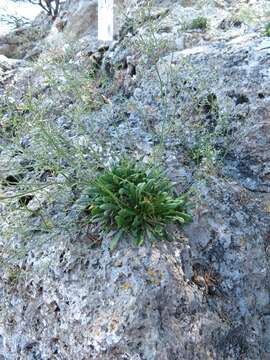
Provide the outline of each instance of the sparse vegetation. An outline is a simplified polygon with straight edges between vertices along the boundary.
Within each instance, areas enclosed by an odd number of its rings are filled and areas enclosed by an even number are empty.
[[[209,23],[207,18],[202,16],[201,16],[192,20],[191,22],[187,23],[187,22],[183,24],[182,29],[185,30],[206,30],[208,27]]]
[[[89,189],[89,204],[86,208],[89,210],[92,221],[98,222],[106,232],[113,230],[117,231],[111,242],[111,249],[115,248],[119,240],[123,234],[132,238],[135,245],[142,245],[147,238],[151,240],[167,238],[165,225],[175,222],[182,224],[189,222],[191,218],[187,211],[187,202],[186,195],[175,197],[173,193],[173,184],[160,169],[139,164],[134,161],[123,160],[97,177]]]
[[[80,47],[66,45],[64,49],[53,46],[33,64],[33,71],[42,75],[37,84],[30,81],[24,92],[24,97],[17,102],[9,95],[1,111],[4,115],[1,126],[3,137],[12,143],[9,166],[3,165],[7,170],[7,176],[16,176],[16,184],[6,183],[2,200],[8,203],[8,213],[13,212],[14,216],[7,219],[8,231],[4,229],[6,238],[16,235],[21,241],[20,257],[40,245],[32,233],[46,233],[46,245],[49,240],[48,234],[54,234],[58,231],[74,234],[85,224],[79,199],[91,181],[110,173],[111,164],[117,164],[118,159],[135,154],[134,158],[145,155],[144,150],[138,150],[137,143],[138,139],[127,116],[123,109],[127,108],[137,117],[141,131],[150,136],[154,140],[146,161],[157,165],[165,162],[171,151],[176,151],[179,141],[189,161],[195,162],[197,170],[205,176],[212,172],[217,162],[218,153],[215,148],[216,127],[220,126],[220,117],[216,96],[209,91],[209,83],[213,81],[213,72],[207,79],[186,60],[181,61],[176,67],[173,63],[173,52],[166,62],[166,67],[162,62],[163,41],[159,41],[155,20],[149,22],[143,34],[139,34],[130,45],[141,54],[145,66],[151,77],[153,92],[151,107],[141,106],[141,102],[125,97],[122,86],[114,91],[115,79],[112,74],[117,72],[117,63],[111,73],[107,74],[91,63],[90,58],[82,55]],[[171,222],[177,221],[176,213],[151,229],[144,228],[142,224],[133,224],[131,215],[121,227],[116,221],[117,214],[111,214],[103,230],[107,231],[114,230],[118,235],[130,233],[137,244],[141,244],[145,239],[165,236],[166,221]],[[8,245],[3,249],[6,259],[15,256],[12,246]],[[115,115],[111,115],[111,101],[122,103]],[[167,201],[176,201],[169,190]],[[194,126],[190,127],[190,119],[194,119]],[[144,174],[151,170],[145,165]],[[102,191],[94,186],[96,193]],[[95,217],[91,208],[90,217]],[[155,113],[155,124],[151,121]],[[16,148],[16,156],[11,152]],[[101,217],[108,213],[98,213]],[[184,216],[186,202],[183,206]]]
[[[216,151],[210,143],[211,142],[206,142],[202,141],[197,143],[194,147],[192,147],[190,151],[190,155],[192,159],[198,167],[201,163],[204,163],[208,169],[214,166],[217,154]]]

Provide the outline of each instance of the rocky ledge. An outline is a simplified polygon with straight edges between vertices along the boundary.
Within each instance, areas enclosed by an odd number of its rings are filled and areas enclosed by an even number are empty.
[[[24,359],[79,359],[137,360],[224,359],[266,360],[270,358],[270,286],[269,269],[270,247],[270,95],[269,88],[270,38],[263,34],[263,29],[269,18],[266,2],[217,1],[211,2],[184,1],[176,2],[156,1],[151,11],[129,13],[128,20],[123,22],[117,38],[108,48],[89,42],[93,38],[92,23],[88,35],[83,24],[81,45],[73,57],[74,68],[82,72],[81,63],[90,62],[100,74],[107,74],[115,86],[99,98],[98,106],[77,115],[84,125],[82,134],[71,115],[74,104],[69,87],[66,100],[50,90],[54,85],[43,78],[46,70],[55,71],[56,63],[43,65],[43,72],[35,70],[26,62],[22,66],[0,58],[0,76],[6,76],[2,83],[3,93],[12,95],[20,105],[26,80],[36,85],[34,96],[48,111],[46,121],[53,121],[63,136],[87,157],[94,140],[97,151],[120,151],[148,160],[154,153],[160,141],[159,134],[165,132],[163,162],[172,178],[177,182],[179,192],[192,190],[193,223],[175,230],[177,241],[148,243],[139,248],[132,247],[124,238],[112,254],[108,248],[108,239],[100,239],[98,235],[72,226],[67,232],[63,227],[76,212],[76,200],[70,198],[74,189],[59,199],[53,190],[44,190],[23,200],[28,210],[27,215],[5,204],[1,204],[2,218],[1,249],[18,249],[19,240],[23,247],[23,255],[0,269],[0,356],[3,360]],[[2,178],[12,177],[17,163],[22,167],[22,154],[9,138],[4,140],[0,155]],[[30,239],[11,229],[11,223],[20,221],[22,216],[26,216],[26,222],[33,227]],[[29,132],[19,139],[23,148],[29,148],[28,156],[39,149],[35,143],[33,129],[29,127]],[[48,219],[57,225],[47,227],[45,231],[36,230],[44,208],[48,209]],[[43,186],[50,181],[63,182],[63,177],[54,175],[47,168],[39,177]],[[192,20],[206,16],[209,24],[207,29],[190,29]],[[13,195],[14,187],[2,183],[2,192]],[[76,6],[76,16],[71,17],[66,30],[69,34],[80,7]],[[71,9],[79,3],[85,11],[85,1],[69,1]],[[3,106],[2,123],[7,123],[7,108]],[[33,162],[24,169],[33,177]],[[31,110],[23,108],[23,116],[27,119]],[[166,96],[159,90],[162,78]],[[71,63],[60,53],[60,60]],[[97,95],[102,87],[95,84]],[[77,21],[76,36],[80,33]],[[89,11],[95,9],[91,1]]]

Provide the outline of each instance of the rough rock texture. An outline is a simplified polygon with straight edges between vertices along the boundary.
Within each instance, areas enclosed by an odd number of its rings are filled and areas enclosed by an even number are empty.
[[[52,24],[45,14],[41,13],[32,23],[31,26],[24,26],[17,29],[0,37],[0,55],[6,56],[10,58],[20,59],[28,55],[28,59],[29,58],[36,56],[40,54],[42,50],[39,43],[41,39],[43,39],[47,36]]]
[[[73,103],[64,104],[56,97],[50,98],[47,84],[40,74],[22,68],[6,89],[13,89],[18,103],[22,95],[24,78],[31,79],[45,95],[42,101],[57,120],[56,124],[69,140],[87,149],[93,137],[98,139],[100,133],[108,134],[103,149],[123,147],[147,160],[163,139],[165,146],[164,163],[182,192],[193,187],[193,222],[181,229],[175,229],[178,242],[147,244],[139,249],[131,247],[124,239],[113,254],[108,251],[108,238],[102,241],[86,231],[65,232],[60,225],[57,231],[49,227],[45,233],[33,231],[31,241],[40,245],[25,253],[13,269],[0,269],[0,354],[4,360],[23,359],[89,359],[128,360],[229,359],[266,360],[270,358],[270,280],[269,276],[270,236],[270,100],[269,85],[270,39],[262,35],[263,26],[269,18],[266,2],[217,1],[213,2],[182,1],[178,2],[156,1],[153,9],[142,16],[134,12],[135,21],[124,22],[117,40],[107,49],[95,44],[87,56],[94,58],[101,72],[109,74],[121,96],[107,94],[103,105],[81,117],[86,129],[82,137],[64,110]],[[34,212],[47,205],[50,210],[50,220],[56,221],[62,207],[50,198],[55,193],[49,191],[24,199],[32,214],[28,222],[39,221]],[[13,163],[22,160],[12,147],[1,148],[1,174],[6,179],[12,175]],[[77,9],[67,21],[66,29],[76,23],[81,11],[92,16],[92,3],[70,1],[70,9]],[[183,24],[201,15],[208,16],[210,23],[208,30],[183,30]],[[211,156],[204,152],[198,162],[189,156],[191,150],[204,140],[211,151]],[[1,247],[5,245],[8,220],[22,217],[20,212],[9,213],[3,224]],[[78,38],[89,31],[91,39],[93,27],[83,20],[82,30],[74,30]],[[30,136],[22,139],[25,147],[35,149]],[[77,209],[74,203],[63,221],[68,223],[70,214]],[[0,72],[10,71],[10,67],[1,62]],[[41,175],[46,179],[51,177],[49,170]],[[5,203],[0,208],[5,213]],[[247,16],[246,5],[251,12]],[[16,244],[16,234],[12,241]]]

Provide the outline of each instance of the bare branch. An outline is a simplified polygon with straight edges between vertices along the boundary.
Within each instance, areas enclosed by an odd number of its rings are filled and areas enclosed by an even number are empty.
[[[54,20],[55,20],[59,13],[60,7],[65,1],[57,0],[11,0],[14,2],[20,2],[22,1],[30,3],[34,5],[37,5],[41,7],[47,14],[49,16]]]

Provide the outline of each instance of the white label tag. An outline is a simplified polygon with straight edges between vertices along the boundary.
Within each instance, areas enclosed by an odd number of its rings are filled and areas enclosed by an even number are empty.
[[[98,0],[98,39],[104,41],[112,41],[113,39],[113,12],[114,0]]]

